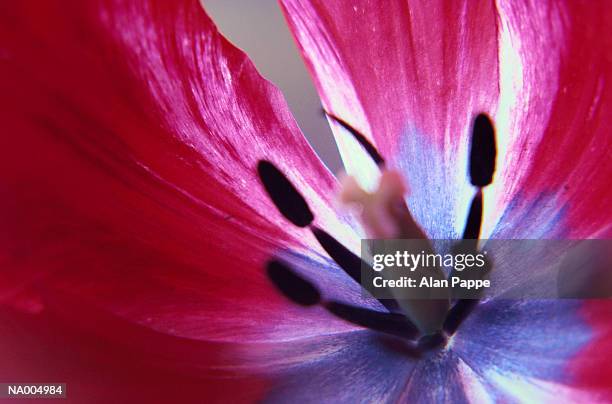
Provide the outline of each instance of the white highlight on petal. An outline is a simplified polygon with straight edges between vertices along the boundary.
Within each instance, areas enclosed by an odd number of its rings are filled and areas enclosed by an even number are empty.
[[[511,373],[505,374],[492,370],[487,372],[486,378],[492,382],[501,390],[509,396],[521,403],[532,403],[536,404],[549,403],[575,402],[596,404],[605,402],[596,397],[593,393],[583,390],[572,388],[565,385],[539,379],[528,377],[524,375]]]
[[[504,156],[508,154],[508,146],[513,136],[512,119],[513,107],[518,104],[519,97],[518,93],[523,86],[523,66],[517,45],[518,38],[512,38],[509,32],[508,21],[500,18],[499,59],[499,77],[500,95],[497,113],[494,120],[497,152],[498,157],[496,171],[493,182],[490,186],[483,188],[483,218],[481,234],[481,238],[487,238],[501,217],[503,206],[499,206],[499,194],[504,192],[504,178],[501,174],[504,170],[507,160]]]
[[[496,140],[498,155],[496,171],[493,183],[485,189],[483,194],[484,204],[482,237],[487,238],[500,220],[508,204],[514,197],[520,188],[533,163],[533,156],[548,126],[553,105],[547,100],[553,100],[558,88],[558,75],[564,37],[563,11],[556,5],[544,3],[533,6],[498,0],[497,7],[499,14],[499,50],[500,96],[498,110],[495,118]],[[546,35],[542,35],[542,30],[546,31]]]
[[[485,404],[492,404],[496,402],[491,396],[484,385],[480,376],[476,373],[464,362],[461,359],[458,363],[459,378],[464,389],[467,397],[470,402]]]
[[[334,40],[323,26],[315,25],[310,25],[309,21],[316,21],[320,19],[313,7],[308,7],[298,2],[282,2],[287,14],[292,16],[291,22],[296,25],[293,32],[300,47],[314,53],[309,57],[320,61],[320,63],[309,64],[319,88],[327,89],[321,95],[322,104],[326,110],[341,118],[358,130],[373,144],[375,144],[371,135],[371,129],[364,111],[361,105],[351,78],[347,75],[350,70],[345,65],[339,54]],[[379,170],[353,136],[338,124],[334,122],[330,122],[331,127],[343,161],[345,169],[349,174],[355,176],[365,189],[373,190],[378,180]],[[356,7],[355,12],[363,12]]]
[[[354,177],[358,182],[361,187],[370,192],[375,190],[381,176],[380,170],[376,164],[363,148],[363,146],[355,139],[353,135],[332,119],[328,118],[336,140],[343,164],[347,173]]]

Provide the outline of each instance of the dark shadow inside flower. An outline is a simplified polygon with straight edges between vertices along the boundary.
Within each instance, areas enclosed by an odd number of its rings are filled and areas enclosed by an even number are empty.
[[[392,352],[398,355],[404,356],[412,359],[416,359],[420,358],[422,354],[419,349],[416,343],[412,341],[406,341],[405,339],[397,338],[383,334],[377,334],[375,337],[378,342],[383,346]]]

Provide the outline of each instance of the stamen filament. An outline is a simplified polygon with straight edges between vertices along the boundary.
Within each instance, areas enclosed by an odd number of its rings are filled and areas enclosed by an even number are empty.
[[[344,120],[324,110],[324,113],[330,118],[341,125],[345,129],[352,134],[357,141],[365,150],[378,166],[382,168],[385,164],[385,160],[374,146],[368,140],[363,134],[349,124]]]
[[[367,268],[367,272],[374,273],[374,270],[364,261],[358,256],[354,254],[329,234],[323,230],[313,226],[311,229],[315,237],[323,248],[338,265],[357,283],[361,285],[361,272],[363,268]],[[391,312],[399,312],[399,305],[394,299],[377,299]]]

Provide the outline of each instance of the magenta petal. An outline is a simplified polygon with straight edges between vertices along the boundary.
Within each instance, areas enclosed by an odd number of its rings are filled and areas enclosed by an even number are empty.
[[[501,94],[498,115],[498,146],[502,156],[488,202],[493,208],[486,222],[491,230],[498,223],[493,235],[500,238],[517,237],[528,238],[559,237],[576,238],[605,237],[612,222],[612,188],[608,185],[612,174],[612,100],[610,83],[612,76],[612,10],[603,2],[587,2],[583,4],[545,1],[536,3],[507,1],[499,4],[500,24]]]
[[[307,60],[327,108],[364,131],[376,144],[384,155],[391,156],[408,125],[412,125],[428,135],[439,146],[452,146],[469,125],[472,111],[489,110],[497,98],[497,54],[495,12],[490,2],[413,2],[397,1],[387,2],[365,1],[348,3],[299,0],[284,0],[283,4],[294,34]]]
[[[612,220],[612,190],[606,183],[612,175],[612,161],[609,156],[612,147],[609,79],[611,72],[610,8],[598,1],[579,6],[568,2],[432,2],[410,1],[338,3],[310,0],[283,0],[285,13],[322,96],[325,107],[352,124],[373,140],[389,162],[406,174],[412,191],[409,202],[414,214],[432,237],[455,237],[460,235],[473,192],[467,180],[467,154],[471,120],[480,112],[491,114],[497,130],[498,162],[494,183],[485,192],[484,237],[601,237]],[[372,173],[358,156],[354,142],[335,124],[336,134],[348,171],[368,180]]]
[[[0,301],[35,312],[52,309],[45,299],[63,293],[160,332],[197,339],[232,340],[262,340],[292,337],[298,324],[313,334],[333,331],[338,322],[320,321],[321,311],[297,309],[277,293],[266,278],[263,264],[273,255],[285,249],[322,261],[311,247],[316,243],[309,232],[292,226],[275,210],[256,175],[257,161],[267,158],[285,172],[309,202],[319,222],[343,237],[351,233],[330,208],[335,182],[301,135],[279,91],[261,77],[246,56],[222,38],[197,1],[160,1],[81,1],[9,2],[2,5],[0,32],[0,111],[4,131],[0,141],[1,222],[0,245]]]
[[[582,312],[584,318],[592,328],[594,335],[590,342],[579,354],[572,363],[568,366],[568,370],[578,375],[577,385],[584,389],[592,389],[599,392],[602,398],[609,401],[612,400],[612,364],[609,359],[612,354],[612,324],[609,322],[612,315],[612,301],[609,299],[587,301],[584,305]]]
[[[432,237],[447,238],[460,234],[472,191],[466,175],[470,125],[473,117],[480,112],[494,113],[499,95],[496,13],[492,2],[392,1],[331,2],[300,0],[283,0],[283,4],[290,25],[314,77],[325,107],[355,126],[373,141],[391,165],[402,169],[409,179],[411,206],[416,216]],[[367,181],[370,174],[356,152],[353,144],[339,126],[335,124],[334,128],[348,171]]]

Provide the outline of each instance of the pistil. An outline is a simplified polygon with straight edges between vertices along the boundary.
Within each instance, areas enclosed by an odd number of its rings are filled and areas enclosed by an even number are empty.
[[[406,203],[405,198],[408,189],[402,175],[397,171],[383,169],[377,189],[370,193],[361,188],[354,177],[345,176],[341,181],[340,201],[359,211],[362,222],[370,239],[399,239],[422,240],[422,242],[411,244],[419,247],[417,253],[423,251],[427,253],[433,253],[433,248],[426,235],[414,219]],[[416,325],[424,335],[434,334],[440,330],[450,304],[447,292],[441,298],[437,289],[435,298],[423,296],[423,291],[413,298],[405,299],[406,291],[402,291],[401,297],[391,289],[401,309]],[[426,276],[441,280],[446,278],[441,268],[428,268],[424,270],[420,268],[413,272],[414,276]]]

